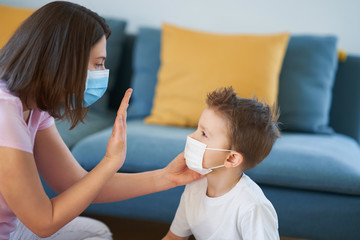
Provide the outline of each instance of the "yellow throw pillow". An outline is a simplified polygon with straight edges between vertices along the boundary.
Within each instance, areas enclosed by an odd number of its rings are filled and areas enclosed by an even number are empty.
[[[168,24],[164,24],[162,30],[161,57],[161,65],[158,75],[158,80],[151,115],[145,119],[146,123],[192,127],[196,127],[202,111],[205,107],[206,94],[222,86],[232,86],[240,97],[250,98],[255,95],[260,98],[264,98],[270,105],[277,102],[279,76],[289,37],[288,33],[269,35],[229,35],[205,33],[176,27]]]
[[[30,9],[20,8],[2,5],[0,5],[0,49],[2,48],[25,19],[31,15],[34,11],[35,10]]]

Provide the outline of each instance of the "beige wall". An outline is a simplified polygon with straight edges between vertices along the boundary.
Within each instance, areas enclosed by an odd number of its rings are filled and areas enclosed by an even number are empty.
[[[333,34],[339,36],[339,47],[349,52],[360,55],[360,1],[356,0],[232,0],[72,0],[99,13],[100,15],[121,18],[128,20],[128,30],[135,33],[139,26],[149,26],[160,27],[164,21],[182,26],[205,31],[229,33],[264,33],[288,31],[292,34]],[[0,4],[37,8],[51,1],[46,0],[0,0]]]

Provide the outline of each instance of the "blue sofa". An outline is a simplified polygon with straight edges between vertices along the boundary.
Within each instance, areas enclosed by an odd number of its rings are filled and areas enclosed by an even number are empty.
[[[280,236],[313,239],[360,239],[360,57],[349,54],[345,61],[338,62],[336,52],[328,50],[336,44],[336,37],[291,36],[280,79],[279,94],[279,103],[282,116],[282,135],[275,144],[271,153],[262,163],[247,173],[262,189],[267,197],[273,204],[278,214]],[[56,122],[60,133],[76,158],[85,169],[90,170],[103,158],[111,131],[115,113],[125,90],[130,86],[134,88],[134,95],[130,105],[128,123],[128,147],[126,161],[120,171],[129,173],[147,171],[164,167],[179,153],[183,151],[186,137],[195,129],[144,124],[143,118],[150,113],[157,79],[157,73],[160,63],[161,29],[141,28],[137,34],[130,34],[125,31],[126,23],[120,20],[107,19],[113,33],[108,42],[108,52],[107,67],[111,69],[109,88],[104,98],[93,106],[86,121],[70,132],[68,122]],[[172,221],[184,187],[178,187],[169,190],[115,203],[95,204],[86,209],[86,213],[146,219],[168,222]],[[307,93],[298,99],[292,99],[301,90]],[[328,82],[315,82],[321,78],[326,78]],[[298,79],[303,73],[307,73],[303,79]],[[316,86],[312,90],[305,84]],[[50,196],[55,194],[47,187]],[[299,76],[293,76],[297,70]],[[302,56],[305,60],[299,62]]]

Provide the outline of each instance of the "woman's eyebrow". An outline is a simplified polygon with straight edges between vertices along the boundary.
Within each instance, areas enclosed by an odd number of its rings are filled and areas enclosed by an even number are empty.
[[[98,56],[100,57],[96,57],[96,59],[101,59],[105,60],[107,58],[103,56]]]

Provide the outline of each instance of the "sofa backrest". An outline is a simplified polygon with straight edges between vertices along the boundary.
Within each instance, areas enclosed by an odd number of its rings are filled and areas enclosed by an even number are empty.
[[[345,61],[339,63],[333,90],[332,103],[330,114],[330,125],[335,131],[349,136],[360,142],[360,62],[360,56],[349,55]],[[132,34],[127,34],[125,38],[124,46],[122,54],[121,62],[118,73],[118,78],[110,92],[109,108],[116,110],[118,107],[124,93],[131,85],[133,70],[133,53],[136,40],[136,35]]]
[[[360,144],[360,56],[349,55],[345,61],[339,63],[335,82],[333,90],[332,102],[330,114],[330,126],[337,132],[342,133],[349,136],[355,138]]]

